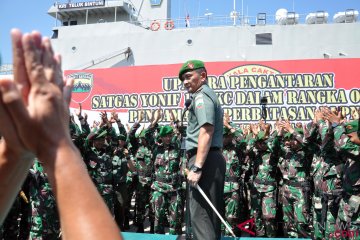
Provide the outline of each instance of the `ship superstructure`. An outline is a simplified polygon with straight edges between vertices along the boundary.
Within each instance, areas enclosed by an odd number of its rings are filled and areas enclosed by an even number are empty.
[[[52,42],[56,51],[62,54],[64,61],[63,69],[83,69],[106,68],[125,66],[137,66],[180,63],[190,58],[199,58],[209,62],[222,61],[253,61],[336,58],[360,58],[360,24],[356,22],[358,11],[349,9],[338,16],[340,23],[327,23],[329,16],[324,12],[319,12],[306,15],[301,15],[281,9],[274,15],[260,13],[253,19],[242,16],[214,17],[209,15],[196,19],[172,19],[170,14],[171,0],[158,1],[154,0],[142,1],[110,0],[112,1],[102,1],[56,4],[49,9],[48,13],[57,19],[57,25],[53,29]]]

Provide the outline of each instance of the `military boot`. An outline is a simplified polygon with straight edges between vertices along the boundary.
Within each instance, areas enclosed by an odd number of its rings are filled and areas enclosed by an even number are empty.
[[[124,221],[124,225],[123,226],[124,230],[129,230],[130,229],[129,222],[129,217],[127,216],[125,216]]]
[[[154,222],[150,222],[150,233],[153,234],[154,234]]]
[[[144,233],[144,225],[142,224],[137,224],[137,231],[135,232],[140,233]]]

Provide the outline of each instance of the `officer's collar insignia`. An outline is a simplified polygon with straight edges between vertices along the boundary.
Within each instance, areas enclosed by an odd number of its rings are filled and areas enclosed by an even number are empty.
[[[188,66],[189,69],[193,69],[194,68],[194,64],[190,62],[189,62],[187,66]]]
[[[352,125],[348,125],[347,124],[346,129],[350,130],[354,128],[353,127]]]

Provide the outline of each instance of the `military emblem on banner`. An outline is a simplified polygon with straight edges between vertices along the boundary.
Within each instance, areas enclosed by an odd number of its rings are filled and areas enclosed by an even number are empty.
[[[68,78],[72,78],[74,79],[74,83],[72,91],[72,101],[73,101],[77,103],[81,103],[83,102],[89,97],[93,87],[93,81],[94,77],[92,73],[80,72],[76,72],[78,73],[73,73],[67,76]]]

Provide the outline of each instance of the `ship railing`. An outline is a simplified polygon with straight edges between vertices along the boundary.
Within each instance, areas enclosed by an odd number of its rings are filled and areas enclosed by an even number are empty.
[[[268,15],[264,13],[260,13],[256,16],[249,16],[245,15],[237,14],[230,16],[217,16],[207,12],[204,16],[194,17],[189,18],[185,17],[176,19],[162,19],[146,20],[142,21],[140,20],[136,21],[136,23],[146,28],[151,29],[151,25],[155,22],[159,23],[160,27],[156,30],[166,30],[165,26],[169,21],[173,21],[174,25],[174,28],[194,28],[198,27],[239,26],[248,26],[271,25],[287,25],[306,24],[306,18],[307,14],[300,14],[288,12],[293,15],[293,19],[291,19],[291,15],[288,15],[289,19],[285,22],[279,22],[279,18],[275,15]]]

